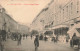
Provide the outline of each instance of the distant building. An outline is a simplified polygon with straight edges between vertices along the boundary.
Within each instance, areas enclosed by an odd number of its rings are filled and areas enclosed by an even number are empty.
[[[7,13],[5,9],[0,5],[0,30],[6,30],[8,32],[18,32],[22,33],[27,34],[29,30],[29,27],[24,25],[22,25],[17,22],[8,14]]]

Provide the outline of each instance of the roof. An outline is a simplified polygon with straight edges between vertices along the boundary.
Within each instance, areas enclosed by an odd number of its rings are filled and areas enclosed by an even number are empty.
[[[36,17],[36,19],[35,17],[32,23],[34,23],[38,18],[41,13],[47,10],[48,10],[49,6],[54,2],[54,0],[50,0],[52,1],[46,5],[45,8],[42,9]]]

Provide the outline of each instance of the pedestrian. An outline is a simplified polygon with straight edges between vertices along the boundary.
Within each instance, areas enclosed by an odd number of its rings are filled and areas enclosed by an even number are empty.
[[[49,39],[45,36],[44,38],[45,42]]]
[[[26,33],[26,38],[27,40],[27,36],[28,36]]]
[[[39,40],[43,40],[43,35],[40,35]]]
[[[31,38],[32,40],[32,36],[31,34]]]
[[[46,37],[46,34],[44,38],[45,42],[49,39]]]
[[[37,51],[39,46],[39,36],[37,34],[36,37],[34,41],[35,49],[35,51]]]
[[[2,39],[4,41],[6,41],[6,31],[4,30],[1,31]]]
[[[18,36],[18,45],[22,45],[21,44],[22,35],[20,33]]]
[[[57,44],[58,39],[58,35],[57,34],[55,39]]]
[[[0,34],[0,51],[3,51],[4,47],[4,46],[2,42],[2,38]]]
[[[25,34],[23,34],[23,41],[25,38]]]
[[[67,33],[66,37],[66,41],[68,44],[70,37]]]
[[[70,39],[70,43],[71,47],[75,47],[74,46],[73,44],[77,44],[78,40],[77,39],[76,33],[74,33],[71,40]]]
[[[72,40],[76,40],[77,37],[75,32],[72,37]]]

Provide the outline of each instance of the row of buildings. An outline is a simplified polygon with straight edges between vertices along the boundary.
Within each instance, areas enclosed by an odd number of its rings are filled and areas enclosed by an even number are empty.
[[[53,34],[67,34],[67,31],[76,23],[80,21],[80,0],[52,0],[46,7],[42,9],[40,13],[39,13],[33,21],[31,25],[33,27],[31,28],[39,31],[39,32],[52,31],[55,33]]]
[[[8,14],[7,13],[5,9],[1,6],[0,7],[0,30],[6,30],[8,32],[13,32],[11,33],[19,32],[25,34],[27,34],[29,31],[29,27],[28,27],[24,25],[22,25],[17,22]],[[24,30],[25,30],[25,31],[24,32]]]

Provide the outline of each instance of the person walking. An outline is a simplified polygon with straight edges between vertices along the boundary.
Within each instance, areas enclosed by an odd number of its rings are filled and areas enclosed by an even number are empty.
[[[67,33],[66,37],[66,41],[68,44],[70,37]]]
[[[31,35],[31,41],[33,36],[34,35]]]
[[[36,37],[34,41],[35,49],[35,51],[37,51],[39,46],[39,36],[37,34]]]
[[[25,38],[25,34],[23,34],[23,41]]]
[[[4,47],[4,46],[2,42],[2,38],[0,34],[0,51],[3,51]]]
[[[4,41],[6,41],[6,31],[4,30],[1,31],[2,39]]]
[[[18,45],[22,45],[21,44],[22,35],[20,33],[18,36]]]
[[[28,36],[26,33],[26,38],[27,40],[27,36]]]

